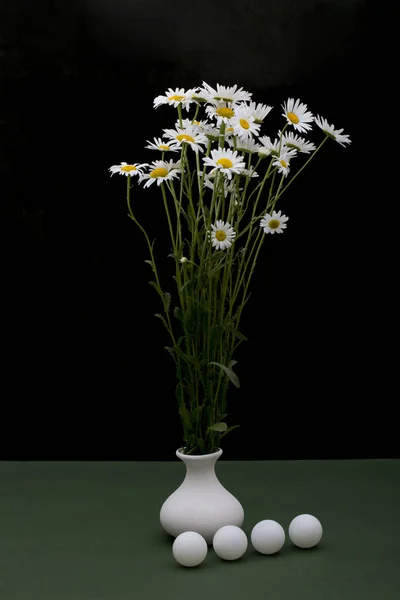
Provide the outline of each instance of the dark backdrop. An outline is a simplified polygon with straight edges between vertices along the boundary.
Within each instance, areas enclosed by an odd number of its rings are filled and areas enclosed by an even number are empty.
[[[353,143],[346,149],[332,141],[288,192],[280,207],[291,217],[283,236],[270,236],[264,247],[242,329],[249,339],[237,354],[241,389],[232,389],[229,423],[240,422],[241,427],[225,439],[225,459],[263,459],[398,456],[390,375],[394,362],[382,341],[390,284],[378,294],[376,264],[380,241],[369,229],[371,174],[376,167],[369,149],[370,88],[367,77],[367,6],[364,0],[235,0],[192,4],[184,1],[84,0],[2,0],[0,16],[2,85],[0,124],[1,151],[2,329],[3,342],[0,458],[46,458],[172,460],[181,438],[174,394],[175,378],[173,363],[163,347],[167,340],[161,324],[153,315],[160,310],[158,297],[149,285],[146,244],[125,213],[125,178],[108,176],[108,167],[121,161],[142,162],[158,158],[142,147],[173,122],[171,108],[152,109],[153,98],[171,87],[236,83],[253,92],[253,100],[279,107],[289,97],[297,97],[351,137]],[[160,262],[165,255],[166,227],[157,189],[137,190],[139,216],[155,237]]]

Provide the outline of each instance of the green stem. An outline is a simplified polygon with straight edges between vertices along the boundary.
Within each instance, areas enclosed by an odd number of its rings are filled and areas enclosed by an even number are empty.
[[[316,154],[320,149],[329,137],[327,135],[324,139],[309,158],[299,170],[292,178],[276,198],[277,201],[296,178],[305,168],[315,156]]]
[[[160,186],[162,192],[165,210],[168,222],[170,234],[171,242],[172,242],[175,259],[178,257],[177,252],[177,242],[175,238],[171,220],[166,194],[164,187],[164,181]]]
[[[156,279],[157,290],[162,300],[167,320],[168,326],[168,331],[174,345],[176,344],[172,326],[169,313],[166,306],[165,296],[162,291],[161,287],[158,273],[154,256],[153,247],[151,243],[147,233],[135,216],[132,210],[130,198],[131,181],[131,177],[132,176],[128,175],[127,180],[127,203],[129,215],[142,232],[145,238],[150,252],[152,268]]]

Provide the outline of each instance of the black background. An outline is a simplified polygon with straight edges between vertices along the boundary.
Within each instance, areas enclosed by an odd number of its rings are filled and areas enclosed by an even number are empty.
[[[255,0],[192,4],[181,1],[14,0],[2,1],[0,15],[2,85],[0,123],[1,155],[2,326],[1,458],[171,460],[182,439],[176,412],[174,365],[163,347],[168,341],[161,324],[153,315],[160,310],[158,296],[147,283],[150,279],[145,242],[126,214],[124,177],[109,177],[108,167],[121,161],[144,162],[159,158],[143,146],[165,127],[172,127],[176,116],[168,106],[153,110],[153,99],[168,88],[235,83],[252,92],[254,101],[274,105],[275,119],[288,96],[302,99],[314,114],[320,114],[351,137],[353,143],[345,149],[331,140],[282,200],[280,208],[291,218],[283,236],[270,236],[263,248],[241,329],[250,338],[237,353],[241,389],[232,389],[229,423],[242,425],[224,439],[224,459],[398,457],[395,396],[392,377],[396,358],[391,342],[393,294],[379,226],[370,220],[375,208],[373,185],[376,162],[371,151],[371,106],[373,102],[368,68],[367,5],[363,0]],[[166,289],[174,284],[168,271],[166,226],[159,191],[136,189],[137,215],[154,238]]]

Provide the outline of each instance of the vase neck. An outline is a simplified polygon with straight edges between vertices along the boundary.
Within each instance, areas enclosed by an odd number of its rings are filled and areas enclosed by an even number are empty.
[[[215,469],[215,465],[222,453],[222,450],[218,450],[217,452],[205,455],[186,455],[178,451],[177,450],[177,455],[184,463],[186,467],[186,479],[202,479],[206,478],[211,479],[216,479]]]
[[[219,449],[215,452],[208,454],[198,455],[186,454],[182,452],[182,447],[176,451],[176,456],[186,464],[197,464],[210,463],[215,464],[222,454],[223,453],[222,449]]]

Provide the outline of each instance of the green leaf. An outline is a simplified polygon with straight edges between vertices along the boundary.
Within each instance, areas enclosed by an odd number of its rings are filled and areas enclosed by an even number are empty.
[[[192,424],[189,411],[188,410],[185,405],[181,405],[179,408],[179,413],[181,417],[183,424],[184,427],[189,433],[192,429]]]
[[[202,411],[204,407],[204,405],[200,405],[196,407],[195,407],[191,413],[191,420],[193,424],[195,423],[201,414]]]
[[[192,281],[191,279],[189,280],[181,287],[180,291],[182,294],[182,292]]]
[[[161,320],[168,331],[169,331],[169,328],[166,320],[163,315],[162,315],[158,313],[156,313],[155,316]]]
[[[217,362],[212,361],[208,364],[214,364],[220,367],[226,374],[232,383],[238,388],[240,387],[240,384],[238,376],[234,373],[232,369],[228,367]]]
[[[175,348],[176,352],[187,364],[191,364],[198,369],[200,368],[200,364],[199,359],[195,356],[193,356],[184,352],[177,346]]]
[[[144,262],[150,265],[153,271],[154,271],[154,269],[153,262],[150,260],[145,260]]]
[[[171,294],[167,292],[164,293],[165,303],[165,310],[168,311],[170,307],[171,299]]]
[[[176,396],[179,405],[183,405],[184,403],[184,392],[183,387],[181,383],[178,383],[176,387]]]
[[[226,429],[221,435],[220,438],[224,437],[225,435],[234,429],[238,428],[239,427],[241,426],[239,425],[234,425],[236,426],[231,426]]]
[[[243,335],[240,331],[234,328],[232,324],[229,323],[225,325],[225,329],[235,337],[241,340],[242,341],[247,341],[248,339],[247,337]]]
[[[200,451],[203,455],[205,452],[205,443],[203,439],[201,438],[197,438],[196,441]]]
[[[181,308],[177,306],[174,309],[174,316],[180,320],[182,320],[183,314],[183,312]]]
[[[210,211],[208,206],[206,205],[204,205],[203,209],[206,219],[209,220],[210,216]]]
[[[168,346],[165,346],[165,348],[169,353],[172,357],[175,363],[176,363],[176,361],[175,352],[173,348]]]
[[[153,287],[154,287],[158,294],[162,295],[162,293],[159,287],[156,282],[152,281],[150,281],[149,284]]]
[[[226,423],[224,422],[219,422],[207,428],[210,430],[214,431],[221,432],[221,433],[227,431],[228,427]]]

